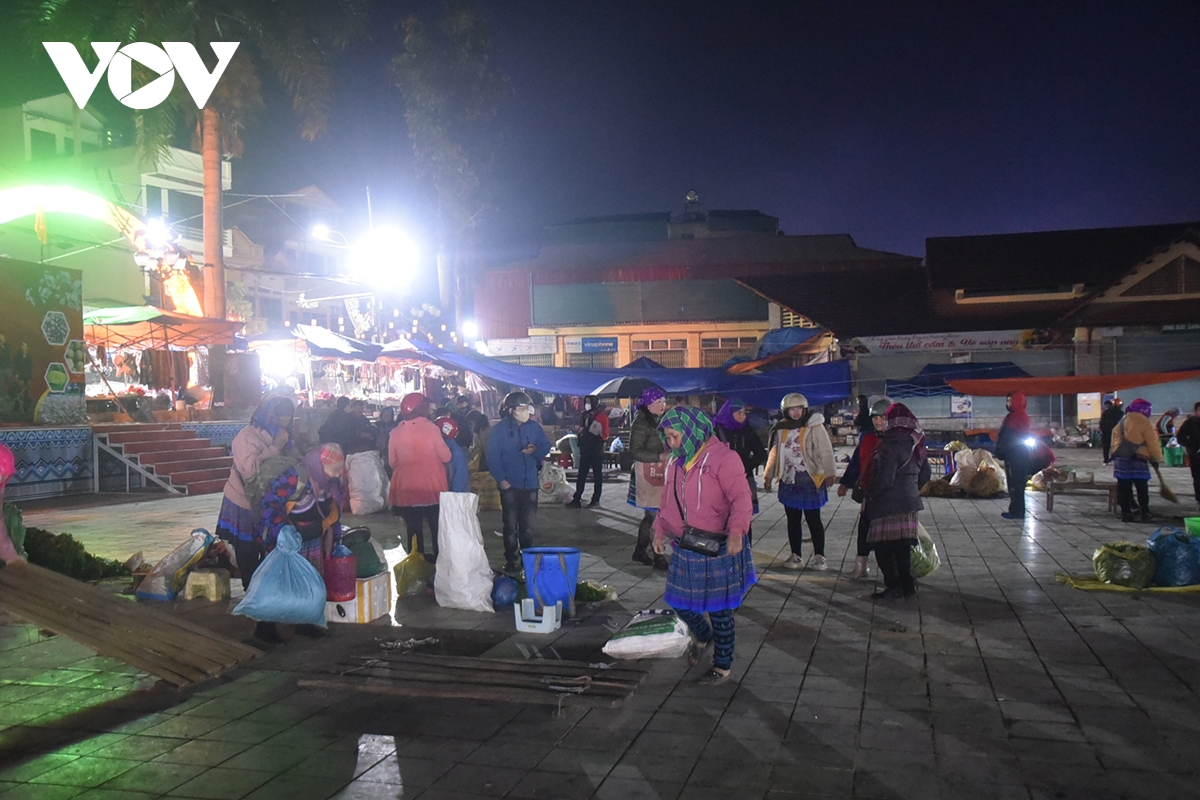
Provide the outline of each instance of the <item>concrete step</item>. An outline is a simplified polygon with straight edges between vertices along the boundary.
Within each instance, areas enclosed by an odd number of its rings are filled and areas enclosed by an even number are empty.
[[[159,461],[152,464],[155,474],[162,476],[174,476],[187,472],[196,470],[223,469],[227,475],[232,466],[232,459],[228,457],[221,457],[203,458],[184,461]]]
[[[180,430],[181,426],[177,423],[131,423],[129,424],[94,424],[92,427],[94,433],[99,434],[106,434],[133,431],[149,431]]]
[[[189,484],[185,487],[188,495],[194,495],[218,493],[223,491],[227,479],[218,479],[198,482]]]
[[[188,439],[157,441],[140,441],[122,444],[123,451],[126,455],[143,454],[154,452],[186,452],[189,458],[193,456],[193,451],[204,449],[211,447],[211,439],[190,438]]]
[[[226,481],[231,473],[229,468],[215,468],[191,470],[170,475],[170,481],[173,485],[182,486],[216,480]]]
[[[193,440],[201,443],[195,447],[174,447],[170,449],[158,449],[129,454],[138,456],[139,462],[145,465],[164,463],[179,462],[185,460],[189,463],[195,460],[204,460],[227,457],[225,448],[212,446],[208,440]]]
[[[108,440],[111,445],[123,444],[121,445],[143,442],[173,442],[199,438],[197,432],[193,430],[180,430],[144,431],[135,431],[117,432],[108,434]]]

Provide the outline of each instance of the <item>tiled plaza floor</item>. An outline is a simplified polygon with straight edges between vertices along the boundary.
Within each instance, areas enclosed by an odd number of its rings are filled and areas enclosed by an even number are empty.
[[[930,500],[921,518],[938,542],[944,564],[909,602],[871,603],[868,583],[848,580],[857,505],[834,497],[826,508],[830,571],[793,573],[779,567],[788,552],[781,507],[768,497],[755,524],[754,553],[761,579],[737,615],[735,680],[714,689],[697,686],[682,660],[645,662],[651,676],[621,709],[552,713],[548,708],[468,701],[394,699],[297,689],[293,672],[305,659],[380,635],[407,636],[405,630],[460,629],[488,639],[489,653],[573,657],[596,646],[634,611],[661,603],[663,578],[629,561],[637,518],[621,483],[608,485],[601,510],[541,509],[538,543],[578,545],[585,553],[582,575],[615,586],[622,595],[549,638],[514,634],[508,617],[439,609],[429,597],[400,599],[397,613],[405,628],[339,628],[323,641],[282,644],[258,664],[189,691],[172,691],[129,668],[13,620],[0,625],[0,800],[199,798],[685,798],[1188,798],[1198,796],[1196,769],[1200,748],[1200,595],[1126,595],[1078,592],[1053,581],[1056,571],[1086,572],[1097,543],[1117,538],[1142,541],[1156,526],[1124,525],[1106,512],[1102,497],[1061,497],[1050,515],[1041,495],[1031,493],[1025,527],[999,518],[1006,501]],[[123,559],[136,549],[157,559],[193,527],[210,525],[220,502],[216,496],[29,513],[30,524],[76,534],[95,552]],[[1169,470],[1169,480],[1185,501],[1174,513],[1196,512],[1185,470]],[[484,539],[493,563],[499,563],[498,513],[483,514]],[[381,515],[367,522],[391,547],[400,540],[400,526]],[[1097,456],[1075,450],[1059,456],[1097,469]],[[223,605],[196,609],[196,616],[226,620]]]

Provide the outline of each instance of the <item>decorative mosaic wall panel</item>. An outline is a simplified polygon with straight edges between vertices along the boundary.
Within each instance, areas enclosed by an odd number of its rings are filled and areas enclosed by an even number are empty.
[[[89,426],[57,428],[14,428],[0,429],[0,440],[12,450],[16,461],[16,474],[9,482],[5,491],[5,500],[19,500],[93,492],[92,458],[93,444],[92,431]]]
[[[219,422],[200,422],[182,423],[182,429],[187,430],[195,430],[200,438],[206,438],[211,440],[214,446],[220,446],[229,449],[233,439],[248,423],[247,421],[221,421]]]

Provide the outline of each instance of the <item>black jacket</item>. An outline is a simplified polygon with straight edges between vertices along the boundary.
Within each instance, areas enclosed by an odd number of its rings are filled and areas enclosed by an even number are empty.
[[[903,430],[886,432],[875,450],[871,476],[867,489],[867,501],[864,506],[871,520],[890,515],[920,511],[924,507],[919,493],[920,486],[929,480],[930,468],[927,459],[918,457],[914,452],[914,442],[909,433]]]
[[[1186,450],[1190,458],[1195,459],[1200,452],[1200,417],[1191,414],[1178,428],[1176,434],[1177,440]]]
[[[740,429],[732,430],[727,429],[720,425],[715,425],[716,436],[719,440],[728,444],[741,458],[748,477],[751,477],[756,469],[767,462],[768,454],[757,433],[748,425],[744,425]]]
[[[657,432],[657,422],[650,413],[643,408],[638,411],[631,428],[629,454],[635,462],[646,463],[655,463],[660,461],[665,448]]]
[[[1117,426],[1120,420],[1124,415],[1124,411],[1123,407],[1114,405],[1104,410],[1100,417],[1099,424],[1099,428],[1106,438],[1111,438],[1111,433]]]

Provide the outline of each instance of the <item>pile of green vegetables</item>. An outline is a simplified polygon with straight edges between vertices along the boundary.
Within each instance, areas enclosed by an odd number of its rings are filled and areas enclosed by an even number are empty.
[[[120,562],[95,556],[87,552],[82,543],[69,534],[56,534],[37,528],[25,528],[19,509],[11,504],[5,504],[3,508],[4,519],[10,537],[19,551],[25,554],[29,562],[78,580],[97,580],[130,576],[130,571]]]

